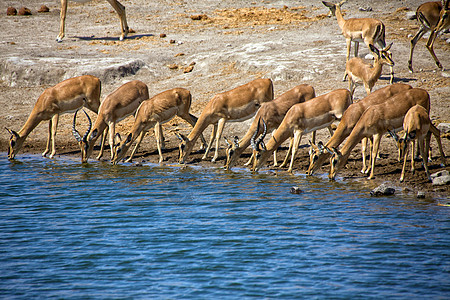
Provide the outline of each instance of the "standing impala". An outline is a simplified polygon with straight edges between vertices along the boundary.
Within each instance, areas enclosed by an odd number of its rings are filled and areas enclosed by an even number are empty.
[[[115,0],[107,0],[117,13],[120,19],[121,31],[121,35],[119,39],[122,40],[126,37],[129,31],[126,18],[125,8],[119,1]],[[57,37],[57,42],[61,42],[65,35],[65,23],[68,1],[70,0],[61,0],[60,24],[60,31]],[[77,2],[88,2],[92,0],[71,0]]]
[[[358,102],[354,103],[347,108],[342,117],[332,137],[325,145],[328,148],[336,148],[349,136],[361,116],[368,107],[382,103],[388,100],[389,98],[398,93],[403,93],[413,87],[409,85],[398,83],[376,90]],[[324,149],[319,142],[319,146],[312,144],[314,150],[310,156],[310,165],[306,174],[312,176],[314,172],[321,167],[324,162],[330,157],[330,153],[328,151],[324,151]],[[369,168],[366,168],[366,158],[365,151],[367,143],[367,139],[363,139],[362,153],[363,163],[363,167],[361,171],[364,173],[369,171]]]
[[[403,164],[400,182],[403,182],[405,173],[409,142],[417,139],[421,156],[427,177],[431,181],[427,163],[428,163],[428,157],[430,141],[430,136],[429,132],[433,134],[436,137],[441,156],[442,162],[444,166],[446,165],[445,156],[443,152],[440,136],[440,131],[432,124],[428,113],[425,108],[419,105],[416,105],[409,109],[404,119],[403,126],[405,133],[403,138],[399,138],[394,132],[390,131],[389,132],[395,139],[401,155],[403,158]],[[412,145],[411,162],[411,170],[413,174],[415,172],[414,159],[414,145]]]
[[[202,159],[206,158],[215,138],[216,140],[216,146],[214,156],[212,160],[213,162],[218,158],[219,142],[226,122],[238,122],[246,120],[252,117],[263,103],[273,100],[273,85],[271,79],[257,79],[226,92],[215,95],[208,103],[202,112],[190,134],[186,137],[182,135],[177,135],[182,141],[179,146],[180,150],[180,163],[184,163],[191,152],[198,138],[207,127],[212,124],[214,127],[205,153]]]
[[[161,93],[148,100],[144,101],[139,107],[136,112],[135,121],[131,130],[126,139],[114,147],[114,159],[111,161],[115,164],[123,158],[134,141],[138,138],[137,143],[127,161],[131,161],[147,131],[154,127],[156,140],[159,156],[160,164],[163,160],[161,144],[162,129],[160,125],[172,119],[174,116],[178,116],[194,127],[197,120],[195,116],[189,113],[192,99],[191,93],[187,90],[182,88],[175,88]],[[203,135],[201,135],[202,142],[206,145]]]
[[[392,44],[392,42],[390,45],[380,51],[372,45],[368,45],[372,52],[376,54],[373,65],[365,62],[359,57],[355,57],[346,62],[346,72],[349,78],[349,89],[353,95],[356,87],[356,83],[362,82],[368,96],[370,94],[373,87],[378,80],[382,72],[382,67],[385,63],[390,66],[394,66],[394,62],[391,58],[389,52],[388,52]]]
[[[353,148],[364,138],[369,138],[373,137],[373,144],[371,158],[371,169],[369,179],[374,178],[374,167],[381,139],[383,135],[389,130],[396,131],[402,128],[404,117],[410,108],[418,104],[422,106],[429,112],[430,106],[430,97],[426,90],[418,88],[414,88],[393,96],[388,100],[380,104],[370,106],[362,115],[348,137],[341,151],[338,150],[334,147],[326,150],[332,153],[331,162],[331,169],[329,175],[330,180],[334,180],[337,173],[344,167]]]
[[[244,137],[239,141],[235,140],[232,144],[229,145],[226,152],[227,156],[226,169],[229,169],[235,165],[236,161],[244,151],[250,144],[250,141],[258,125],[259,119],[263,118],[269,131],[277,128],[281,123],[288,110],[295,104],[307,101],[315,97],[315,92],[312,86],[305,84],[301,84],[286,92],[272,101],[263,103],[257,113],[254,120]],[[276,150],[274,153],[274,166],[277,166],[276,154]],[[253,160],[253,155],[247,164],[251,163]]]
[[[449,0],[442,0],[444,1],[427,2],[419,6],[416,11],[416,17],[420,24],[419,30],[411,40],[411,44],[410,57],[408,63],[408,67],[411,73],[413,72],[412,61],[414,48],[419,39],[427,32],[432,31],[428,39],[426,46],[435,61],[435,62],[439,69],[444,69],[435,54],[433,48],[434,42],[439,32],[441,32],[450,27],[450,17]]]
[[[266,146],[261,147],[265,133],[255,141],[256,133],[252,138],[252,144],[255,157],[253,168],[254,171],[258,171],[267,160],[272,153],[289,137],[294,136],[291,161],[287,172],[292,172],[294,159],[302,137],[305,134],[329,126],[336,120],[340,119],[345,111],[352,103],[352,98],[350,92],[345,89],[339,89],[317,97],[304,103],[300,103],[295,105],[290,108],[280,125],[274,133]]]
[[[360,41],[365,43],[371,52],[373,52],[369,45],[373,45],[377,44],[380,48],[384,49],[386,47],[385,36],[385,25],[379,20],[371,18],[352,18],[345,20],[342,15],[341,6],[348,0],[344,0],[339,3],[335,4],[326,1],[322,1],[323,4],[330,9],[331,13],[335,15],[339,26],[346,41],[347,47],[346,58],[346,62],[349,61],[351,46],[351,42],[354,42],[354,57],[358,56],[359,45]],[[393,83],[394,76],[393,67],[391,67],[391,76],[390,83]],[[345,81],[347,74],[346,72],[343,79]]]
[[[77,136],[75,136],[80,145],[83,163],[87,162],[93,151],[94,145],[101,134],[104,134],[102,139],[100,152],[96,159],[100,159],[102,157],[108,130],[109,130],[109,142],[111,150],[111,161],[114,154],[113,150],[115,131],[115,124],[134,113],[141,103],[149,98],[148,88],[146,84],[138,80],[134,80],[124,84],[106,97],[101,104],[99,109],[98,116],[94,124],[93,128],[86,137],[80,140]],[[73,128],[74,132],[77,129]]]
[[[96,113],[97,113],[100,105],[101,84],[99,78],[89,75],[85,75],[68,79],[61,82],[54,86],[47,89],[41,94],[36,102],[32,111],[23,127],[18,133],[11,129],[7,129],[11,135],[9,143],[8,154],[8,159],[14,159],[15,155],[20,151],[26,138],[37,125],[42,121],[49,120],[49,126],[47,143],[46,148],[42,155],[45,156],[50,152],[50,143],[52,147],[51,158],[56,154],[55,140],[59,118],[60,114],[72,112],[84,106]]]

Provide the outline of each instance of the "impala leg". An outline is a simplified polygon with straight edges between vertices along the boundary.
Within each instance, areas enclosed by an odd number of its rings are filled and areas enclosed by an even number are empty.
[[[302,132],[300,131],[295,131],[294,136],[293,142],[292,149],[291,161],[288,170],[288,172],[291,173],[293,169],[293,165],[295,157],[296,154],[302,137]]]
[[[165,137],[164,139],[162,124],[160,123],[158,123],[157,127],[154,128],[155,136],[156,138],[156,134],[158,137],[157,142],[160,141],[161,149],[165,149]]]
[[[434,52],[433,45],[434,47],[434,42],[438,34],[438,32],[437,31],[433,31],[430,36],[427,42],[426,46],[432,56],[435,61],[436,64],[439,69],[443,70],[443,66],[442,65],[438,59]]]
[[[61,42],[65,35],[65,22],[67,10],[67,1],[69,0],[61,0],[60,22],[60,30],[58,35],[56,39],[57,42]]]
[[[254,159],[254,154],[252,151],[252,154],[250,158],[244,165],[244,166],[248,166],[251,165]]]
[[[111,154],[111,160],[112,160],[114,153],[114,147],[115,129],[115,123],[113,122],[112,121],[109,125],[109,142]]]
[[[217,159],[219,155],[218,153],[219,151],[219,147],[220,141],[224,128],[226,121],[227,120],[223,118],[219,120],[218,125],[218,129],[216,135],[216,141],[215,152],[212,162],[215,162]]]
[[[147,131],[143,130],[142,129],[141,133],[140,133],[135,146],[132,152],[131,153],[129,158],[124,161],[126,162],[131,162],[140,145],[140,144],[145,136],[145,135]],[[156,133],[155,136],[156,137],[157,137]]]
[[[50,148],[51,140],[52,128],[51,130],[52,126],[52,119],[49,120],[48,132],[48,136],[46,146],[46,148],[42,154],[43,158],[44,157],[48,154]]]
[[[366,151],[368,142],[368,138],[363,138],[361,141],[361,151],[363,166],[361,170],[361,173],[365,173],[368,172],[369,169],[367,163]]]
[[[51,140],[52,150],[50,155],[49,158],[53,158],[56,153],[56,137],[57,129],[59,121],[59,114],[57,114],[53,116],[51,122]]]
[[[99,160],[100,160],[103,155],[105,145],[109,130],[107,126],[106,128],[102,134],[101,140],[100,151],[96,159]]]
[[[416,155],[418,155],[415,152],[415,148],[416,142],[414,139],[411,144],[411,171],[414,175],[415,171],[415,160],[414,160]],[[420,150],[419,148],[419,152],[420,154]],[[419,147],[419,145],[416,146]]]
[[[358,57],[359,47],[359,42],[355,41],[354,42],[354,57]]]
[[[429,131],[434,135],[437,142],[440,153],[441,159],[443,166],[446,166],[446,162],[445,155],[443,151],[443,149],[440,136],[440,131],[432,124],[430,124],[430,128]],[[431,135],[430,137],[427,141],[426,147],[428,148],[426,150],[428,154],[428,152],[430,147],[430,143]]]
[[[155,135],[157,146],[159,157],[159,163],[162,163],[163,161],[162,148],[162,144],[163,140],[161,139],[162,133],[162,128],[160,123],[158,122],[155,127]]]
[[[122,34],[121,35],[119,39],[122,40],[126,37],[129,31],[129,26],[128,28],[126,17],[125,8],[121,3],[116,0],[107,0],[116,11],[120,19],[121,29]]]
[[[375,134],[373,137],[372,155],[371,160],[372,160],[371,164],[371,168],[370,175],[368,179],[373,179],[374,177],[374,167],[375,165],[378,152],[380,143],[382,136],[381,134]]]
[[[412,61],[413,57],[413,53],[416,43],[417,45],[418,40],[420,40],[427,30],[425,27],[421,26],[419,30],[416,34],[411,40],[411,45],[410,56],[408,62],[408,67],[410,72],[413,73]]]
[[[183,119],[187,122],[193,127],[195,127],[196,121],[197,123],[198,118],[193,115],[188,113],[187,115],[179,115],[179,117]],[[205,138],[204,138],[203,134],[200,134],[200,137],[202,144],[200,148],[202,151],[202,149],[206,149],[207,145]]]
[[[405,173],[407,160],[408,152],[408,145],[406,145],[405,150],[403,154],[403,165],[400,180],[400,182],[403,182],[404,180]],[[406,140],[405,143],[408,143]],[[410,162],[413,163],[413,160]],[[411,157],[413,157],[412,155]]]
[[[428,180],[431,181],[431,178],[428,167],[428,154],[425,148],[426,148],[424,144],[425,142],[425,137],[421,136],[423,137],[419,137],[418,141],[419,145],[419,148],[421,153],[423,165],[427,176]]]
[[[212,132],[210,138],[210,140],[204,154],[202,158],[204,160],[206,159],[209,152],[211,148],[215,138],[217,130],[217,124],[214,124],[213,127]]]
[[[277,148],[273,153],[273,159],[274,163],[273,161],[273,166],[276,167],[278,166],[277,157]]]
[[[289,157],[292,151],[293,145],[293,139],[294,138],[290,137],[289,147],[284,160],[282,164],[279,167],[281,168],[286,166],[288,162]]]
[[[346,39],[346,45],[347,49],[346,54],[346,62],[348,62],[350,56],[351,46],[351,39]],[[347,77],[347,72],[345,72],[343,79],[343,81],[346,81]]]

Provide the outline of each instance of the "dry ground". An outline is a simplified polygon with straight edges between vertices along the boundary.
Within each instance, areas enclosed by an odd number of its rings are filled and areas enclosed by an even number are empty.
[[[73,3],[69,5],[64,43],[55,43],[59,25],[59,1],[31,0],[27,1],[8,0],[0,2],[0,18],[3,25],[0,41],[0,100],[3,107],[0,113],[0,126],[20,130],[35,102],[44,89],[72,76],[91,73],[102,78],[102,98],[128,80],[139,79],[148,84],[151,95],[173,87],[184,87],[190,90],[194,98],[191,111],[198,116],[207,102],[214,94],[231,89],[259,77],[272,78],[277,96],[301,82],[311,84],[319,95],[338,88],[347,88],[347,82],[341,81],[345,66],[345,43],[335,19],[327,17],[328,9],[319,1],[239,1],[235,0],[163,1],[126,0],[120,1],[126,6],[129,25],[134,30],[124,42],[118,42],[119,23],[115,13],[106,1],[94,1],[85,4]],[[435,123],[450,122],[450,69],[448,33],[438,38],[434,50],[446,69],[443,73],[438,70],[424,45],[426,40],[422,39],[416,47],[414,59],[415,73],[410,74],[407,69],[410,36],[419,29],[416,21],[406,19],[407,11],[414,10],[422,1],[389,1],[388,6],[384,0],[364,1],[351,0],[344,6],[346,17],[373,17],[381,19],[386,25],[386,40],[394,43],[392,50],[395,63],[396,81],[427,89],[431,97],[431,117]],[[401,165],[396,159],[396,152],[392,139],[384,137],[381,148],[382,158],[377,161],[374,180],[371,185],[389,181],[414,193],[423,189],[431,196],[448,197],[450,187],[433,187],[427,180],[421,167],[413,177],[409,172],[403,185],[398,183]],[[61,117],[57,139],[58,155],[78,155],[77,146],[71,134],[72,114]],[[43,151],[46,138],[47,124],[40,124],[27,139],[23,152],[39,153]],[[366,180],[359,171],[361,167],[358,146],[341,176],[345,179]],[[152,132],[144,141],[136,159],[157,162],[154,139]],[[166,133],[165,163],[176,163],[178,153],[176,137]],[[296,172],[304,173],[307,168],[307,137],[302,142],[302,147],[295,164]],[[226,136],[243,135],[249,126],[248,122],[229,124],[224,131]],[[32,16],[6,16],[7,6],[19,8],[24,5],[31,9]],[[164,126],[166,131],[178,126],[186,135],[191,128],[176,118]],[[434,159],[430,166],[432,172],[444,169],[439,165],[436,143],[432,141]],[[220,166],[223,162],[224,150],[220,161],[214,164],[200,160],[201,153],[192,154],[192,162],[212,166]],[[126,133],[134,120],[130,117],[118,125],[117,131]],[[374,89],[388,85],[388,69],[386,69]],[[9,135],[5,132],[0,137],[0,151],[6,151]],[[443,137],[444,151],[450,153],[450,141]],[[193,72],[184,73],[183,68],[195,61]],[[36,12],[44,4],[51,8],[49,13]],[[365,93],[361,86],[356,93],[356,98],[362,98]],[[369,51],[361,44],[360,56],[364,57]],[[329,137],[325,130],[318,135],[325,142]],[[85,129],[86,123],[80,118],[78,126]],[[329,165],[325,165],[320,172],[326,172]],[[130,71],[128,65],[139,66]],[[370,7],[372,11],[358,10]],[[248,158],[249,149],[242,161]],[[104,156],[109,159],[109,150]]]

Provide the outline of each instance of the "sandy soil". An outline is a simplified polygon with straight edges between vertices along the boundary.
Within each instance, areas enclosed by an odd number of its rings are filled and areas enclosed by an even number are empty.
[[[276,96],[301,83],[312,84],[318,96],[338,88],[347,88],[348,83],[340,81],[345,69],[345,43],[335,18],[327,18],[328,10],[320,1],[242,1],[232,0],[166,1],[122,0],[122,4],[126,6],[129,26],[134,30],[124,42],[118,41],[120,23],[115,13],[106,1],[94,1],[84,4],[70,3],[66,25],[66,37],[62,43],[55,43],[59,28],[59,1],[31,0],[5,0],[0,3],[0,16],[3,27],[0,39],[0,101],[3,108],[0,112],[0,126],[19,130],[24,123],[36,100],[43,90],[69,77],[85,74],[93,74],[102,78],[102,98],[127,81],[138,79],[148,84],[151,96],[176,86],[189,89],[193,95],[192,113],[199,115],[207,102],[214,94],[231,89],[259,77],[273,79]],[[386,26],[386,41],[394,43],[392,49],[395,65],[395,81],[427,89],[431,97],[431,118],[435,123],[450,122],[450,69],[448,33],[441,35],[435,43],[435,51],[446,71],[438,71],[425,46],[426,39],[420,40],[415,50],[414,61],[415,74],[408,73],[407,66],[411,37],[419,29],[416,21],[406,19],[407,12],[415,10],[422,1],[389,1],[387,8],[384,0],[363,1],[351,0],[343,7],[347,17],[374,17],[382,20]],[[422,189],[430,197],[449,197],[450,186],[436,187],[427,182],[423,169],[419,168],[414,176],[409,172],[404,183],[399,183],[401,168],[392,139],[384,138],[375,171],[376,179],[366,183],[371,186],[387,181],[413,195]],[[57,155],[79,155],[78,147],[71,133],[72,114],[61,116],[57,139]],[[47,124],[41,123],[28,138],[22,152],[39,153],[43,151],[47,132]],[[344,180],[367,180],[360,172],[361,163],[358,145],[350,159],[347,168],[339,176]],[[157,162],[153,132],[143,142],[135,161]],[[165,163],[176,164],[178,153],[178,139],[166,132]],[[295,172],[304,173],[309,163],[307,137],[302,140],[295,166]],[[243,135],[251,122],[247,121],[225,126],[225,136]],[[201,160],[201,152],[192,154],[191,163],[217,167],[224,163],[224,150],[216,164]],[[12,6],[18,9],[25,5],[32,11],[32,16],[6,16],[7,7]],[[176,118],[164,125],[165,131],[178,127],[188,135],[190,126]],[[436,143],[432,139],[433,161],[429,164],[432,172],[444,169],[440,165]],[[117,131],[126,133],[133,123],[132,116],[117,125]],[[374,90],[389,84],[388,68],[385,68]],[[6,151],[9,136],[6,131],[0,137],[0,151]],[[360,86],[355,93],[356,100],[364,97],[366,91]],[[450,140],[443,136],[444,152],[450,153]],[[329,137],[327,131],[322,129],[317,137],[325,142]],[[37,13],[38,9],[45,4],[51,9],[49,13]],[[370,51],[362,44],[358,55],[363,57]],[[184,68],[192,63],[196,64],[191,72],[184,73]],[[248,159],[251,150],[246,151],[241,163]],[[78,123],[80,130],[87,125],[80,119]],[[327,172],[329,166],[325,164],[319,173]],[[108,150],[103,159],[110,159]],[[206,138],[211,134],[208,128]]]

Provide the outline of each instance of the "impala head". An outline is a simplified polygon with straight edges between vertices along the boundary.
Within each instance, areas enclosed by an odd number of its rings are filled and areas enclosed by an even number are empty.
[[[253,149],[253,153],[254,159],[253,163],[252,170],[253,171],[257,172],[265,162],[266,162],[269,155],[265,146],[264,141],[263,141],[266,135],[267,131],[267,127],[265,122],[263,118],[262,120],[263,124],[263,131],[261,135],[260,135],[257,140],[256,138],[259,132],[261,118],[260,120],[259,118],[257,128],[251,139],[251,145]]]
[[[395,140],[397,149],[398,149],[398,161],[401,161],[403,154],[404,149],[406,149],[406,145],[405,140],[404,138],[400,138],[394,131],[388,130],[389,135]]]
[[[22,147],[24,142],[25,138],[20,137],[20,135],[16,132],[13,130],[6,128],[5,128],[8,132],[11,135],[9,140],[8,155],[8,159],[11,160],[15,158],[15,156]]]
[[[323,149],[323,145],[321,141],[316,145],[310,141],[309,142],[311,146],[310,157],[310,164],[306,173],[308,175],[313,175],[315,168],[314,168],[317,163],[318,159],[321,157],[324,152]]]
[[[381,51],[371,44],[369,46],[371,51],[375,53],[377,56],[376,58],[375,56],[375,61],[379,61],[381,64],[385,64],[390,66],[394,66],[395,64],[393,60],[392,59],[392,55],[390,51],[389,51],[392,45],[392,43],[391,43],[383,49]]]
[[[340,7],[348,0],[344,0],[340,2],[335,4],[330,2],[324,1],[322,1],[323,4],[330,9],[331,17],[331,15],[335,15],[336,9],[340,9]]]
[[[237,136],[235,136],[233,142],[229,141],[225,136],[224,138],[227,145],[226,152],[226,158],[225,169],[229,170],[234,165],[237,158],[235,155],[235,151],[240,147],[239,144],[239,137]]]
[[[111,161],[113,164],[117,164],[126,154],[132,143],[132,133],[129,133],[126,139],[122,141],[120,134],[116,133],[114,140],[113,155],[113,159],[112,157]]]
[[[186,149],[190,144],[190,142],[188,138],[184,135],[180,133],[176,132],[175,131],[175,135],[180,139],[179,150],[179,162],[180,164],[184,164],[185,161],[184,161],[186,154]]]
[[[74,113],[72,132],[75,138],[79,144],[82,156],[82,163],[86,163],[89,156],[87,155],[89,150],[89,143],[88,136],[90,131],[92,127],[92,122],[88,114],[83,110],[84,113],[88,120],[89,125],[87,130],[86,131],[82,137],[79,132],[76,129],[76,120],[79,109]]]
[[[341,152],[334,147],[333,146],[331,150],[327,148],[327,151],[329,151],[331,155],[330,162],[331,167],[330,168],[330,172],[328,176],[330,180],[335,180],[336,175],[338,171],[342,168],[345,163],[345,161],[342,156]]]

